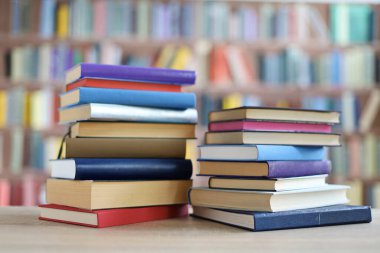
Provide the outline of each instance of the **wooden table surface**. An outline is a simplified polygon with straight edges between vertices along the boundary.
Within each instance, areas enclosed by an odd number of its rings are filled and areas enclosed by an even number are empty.
[[[373,220],[371,224],[361,224],[312,228],[262,232],[252,232],[220,224],[198,219],[192,217],[144,223],[111,228],[97,229],[38,220],[38,207],[2,207],[0,211],[0,252],[113,252],[201,252],[279,252],[283,253],[290,252],[346,252],[380,252],[380,210],[372,210]]]

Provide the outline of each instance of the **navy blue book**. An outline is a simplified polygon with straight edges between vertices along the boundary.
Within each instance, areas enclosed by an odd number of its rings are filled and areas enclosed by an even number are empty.
[[[132,90],[110,89],[100,88],[81,87],[62,94],[60,97],[60,107],[66,107],[76,105],[93,103],[104,104],[114,104],[134,106],[145,107],[162,108],[183,110],[189,108],[195,108],[196,101],[195,94],[191,93],[171,92],[144,91],[138,90]]]
[[[192,164],[191,160],[179,159],[133,159],[123,158],[119,159],[115,158],[77,158],[73,159],[53,160],[50,162],[52,170],[51,175],[54,178],[58,178],[76,180],[175,180],[190,179],[192,172]]]
[[[254,231],[262,231],[286,229],[313,227],[361,223],[367,223],[371,222],[371,210],[369,206],[334,205],[334,206],[321,207],[317,208],[303,209],[291,211],[271,212],[260,212],[238,211],[215,209],[203,207],[193,206],[193,216],[198,217],[217,222]]]

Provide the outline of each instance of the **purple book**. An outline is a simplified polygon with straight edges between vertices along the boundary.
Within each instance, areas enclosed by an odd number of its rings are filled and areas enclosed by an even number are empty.
[[[235,161],[211,161],[199,160],[199,175],[206,176],[231,177],[247,178],[252,177],[275,178],[282,178],[297,177],[327,174],[331,173],[331,163],[329,160],[315,161],[277,161],[257,162]]]
[[[121,65],[111,65],[87,63],[81,63],[68,70],[66,74],[66,85],[82,78],[95,78],[112,79],[142,82],[164,83],[166,84],[187,85],[195,83],[195,71],[178,70],[159,68],[136,67]]]

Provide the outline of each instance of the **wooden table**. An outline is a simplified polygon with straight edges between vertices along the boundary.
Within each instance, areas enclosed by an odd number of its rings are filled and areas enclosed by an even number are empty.
[[[380,252],[380,210],[372,210],[373,222],[369,224],[362,224],[326,227],[263,232],[252,232],[190,217],[186,218],[152,222],[111,228],[97,229],[38,220],[38,209],[34,207],[5,207],[0,209],[0,252],[10,253],[15,252],[122,252],[130,251],[135,252],[147,251],[152,252],[265,252],[316,252],[320,253],[333,252],[354,252],[358,253],[367,252]]]

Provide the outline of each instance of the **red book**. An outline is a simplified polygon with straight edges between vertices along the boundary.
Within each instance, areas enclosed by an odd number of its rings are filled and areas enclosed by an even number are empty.
[[[243,130],[260,131],[274,131],[295,132],[312,132],[327,133],[331,133],[332,129],[332,126],[327,124],[320,124],[300,123],[280,122],[258,121],[227,121],[223,122],[214,122],[209,124],[209,131],[239,131]]]
[[[84,78],[76,81],[67,85],[66,86],[66,91],[70,91],[79,87],[105,88],[117,89],[138,90],[158,91],[173,92],[181,92],[181,86],[173,84],[163,84],[151,83],[141,82],[125,81],[109,79]]]
[[[230,70],[228,64],[227,58],[225,54],[225,47],[221,46],[217,47],[214,47],[214,48],[211,53],[210,58],[211,63],[210,66],[210,79],[213,83],[218,84],[223,84],[228,83],[232,81]]]
[[[96,210],[88,210],[52,204],[45,205],[40,205],[40,220],[44,220],[91,227],[102,228],[107,227],[124,225],[172,218],[183,217],[188,215],[188,208],[187,204],[183,205],[156,206],[150,207],[127,208]]]

